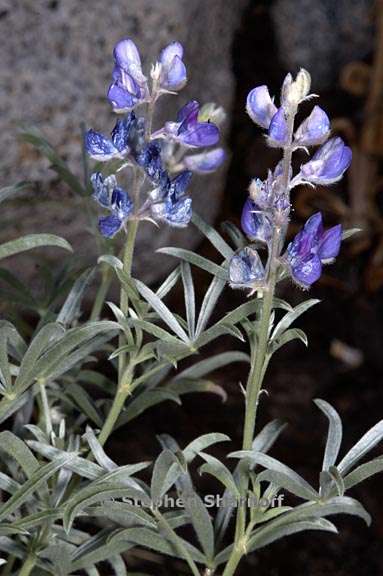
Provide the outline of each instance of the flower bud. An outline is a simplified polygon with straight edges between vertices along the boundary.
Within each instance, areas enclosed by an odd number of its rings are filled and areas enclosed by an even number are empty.
[[[311,75],[304,69],[302,67],[293,82],[291,74],[288,74],[285,79],[282,89],[282,103],[287,107],[296,108],[302,100],[303,100],[308,96],[311,85]]]
[[[310,146],[320,144],[326,140],[330,133],[330,121],[327,115],[321,107],[315,106],[309,116],[302,123],[298,128],[295,134],[295,144],[302,146]]]
[[[270,96],[269,91],[267,86],[263,85],[255,88],[248,94],[246,106],[246,110],[253,121],[263,128],[268,129],[271,121],[277,110]]]

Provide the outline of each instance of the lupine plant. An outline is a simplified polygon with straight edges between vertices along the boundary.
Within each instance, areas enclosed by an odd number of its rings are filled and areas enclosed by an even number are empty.
[[[38,320],[29,326],[21,313],[1,321],[0,346],[0,419],[3,429],[0,435],[1,472],[0,543],[4,576],[38,574],[127,574],[132,549],[144,548],[182,560],[193,576],[234,575],[242,559],[281,538],[305,530],[338,531],[326,517],[342,513],[358,516],[370,523],[369,513],[346,492],[363,480],[383,470],[382,456],[361,464],[360,460],[383,438],[383,421],[376,424],[339,460],[342,437],[342,422],[336,410],[324,400],[314,400],[329,422],[328,434],[317,486],[313,486],[285,464],[267,454],[285,426],[276,420],[258,430],[257,411],[266,371],[271,358],[282,346],[296,339],[307,345],[306,333],[292,324],[318,301],[304,298],[309,288],[320,278],[323,266],[337,258],[342,240],[354,233],[337,226],[325,228],[321,213],[313,214],[290,243],[286,242],[294,189],[299,185],[329,185],[341,179],[351,162],[351,151],[339,137],[331,137],[329,116],[317,105],[297,127],[295,119],[300,105],[312,99],[309,74],[302,69],[294,79],[289,73],[284,80],[278,107],[266,86],[255,87],[248,96],[246,108],[251,120],[265,130],[267,144],[280,150],[282,158],[264,179],[254,178],[241,217],[241,229],[226,223],[224,237],[193,211],[189,185],[192,178],[216,171],[225,158],[219,143],[223,111],[212,103],[202,106],[192,99],[162,126],[154,126],[156,105],[163,96],[177,94],[188,81],[182,45],[175,41],[162,50],[148,77],[143,71],[139,52],[132,39],[123,39],[115,46],[112,78],[107,97],[113,112],[120,115],[109,137],[96,129],[84,130],[84,181],[79,180],[36,129],[24,130],[23,137],[48,157],[54,170],[83,201],[100,254],[94,267],[84,269],[75,257],[54,273],[46,273],[46,293],[35,295],[8,271],[1,271],[4,298]],[[185,447],[166,434],[159,436],[159,453],[154,462],[130,462],[121,466],[109,456],[106,442],[115,431],[129,435],[139,414],[165,400],[180,404],[184,393],[216,393],[225,398],[225,392],[211,380],[210,373],[236,362],[248,364],[248,381],[242,388],[244,399],[243,433],[241,445],[231,445],[224,460],[210,454],[210,446],[231,441],[227,434],[212,432],[194,439]],[[175,258],[175,268],[156,290],[131,275],[138,226],[152,232],[157,226],[196,227],[218,252],[217,263],[186,249],[164,247],[159,251]],[[67,241],[51,235],[34,235],[0,245],[1,259],[26,249],[47,244],[70,250]],[[247,344],[249,354],[235,349],[192,360],[206,345],[223,336]],[[223,291],[241,288],[244,302],[212,321],[215,306]],[[215,481],[220,505],[214,507],[199,492],[195,468]],[[295,307],[278,297],[279,284],[291,280],[301,290],[302,302]],[[212,277],[197,311],[193,273],[197,266]],[[185,302],[185,317],[171,311],[172,290],[181,283]],[[23,190],[27,184],[1,190],[0,201]],[[85,297],[92,282],[97,290],[89,313]],[[111,282],[120,283],[120,302],[112,301]],[[295,172],[292,163],[294,153],[305,160]]]

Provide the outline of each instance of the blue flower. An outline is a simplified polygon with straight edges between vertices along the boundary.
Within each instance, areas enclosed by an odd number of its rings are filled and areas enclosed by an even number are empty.
[[[153,191],[150,195],[152,202],[150,207],[152,216],[154,219],[166,222],[172,226],[179,227],[184,227],[188,225],[192,216],[192,199],[186,194],[192,175],[191,171],[184,171],[172,180],[168,178],[162,182],[159,188]]]
[[[160,67],[160,73],[159,84],[161,88],[167,91],[179,90],[187,83],[187,77],[186,68],[182,60],[184,51],[182,45],[178,42],[172,42],[161,51],[159,59]]]
[[[276,113],[277,109],[270,96],[267,86],[263,85],[255,88],[249,93],[247,98],[246,109],[249,115],[254,122],[265,129],[269,128],[271,120]]]
[[[330,122],[329,118],[323,109],[316,105],[309,116],[301,124],[298,128],[295,134],[295,144],[301,146],[309,146],[321,144],[325,141],[330,134]]]
[[[334,183],[341,179],[344,173],[350,165],[352,158],[352,152],[350,148],[346,146],[340,136],[329,140],[317,150],[310,161],[302,165],[299,173],[294,179],[299,182],[306,182],[323,185]]]
[[[244,233],[253,241],[259,241],[267,244],[271,239],[273,234],[273,227],[270,219],[251,198],[248,198],[243,207],[241,219],[241,226]]]
[[[159,137],[169,139],[190,148],[196,148],[215,145],[219,140],[219,129],[213,122],[199,122],[198,118],[200,107],[198,101],[189,101],[178,113],[176,122],[166,122],[164,127],[153,135],[154,139]]]
[[[284,108],[280,107],[272,118],[269,126],[268,137],[268,141],[270,145],[275,146],[282,146],[287,143],[288,139],[288,127],[286,119],[286,114]]]
[[[127,115],[124,119],[118,120],[112,131],[111,140],[102,134],[93,130],[93,129],[87,131],[85,135],[85,148],[90,157],[99,161],[108,161],[112,159],[123,159],[130,151],[130,137],[133,125],[136,121],[136,116],[132,113]]]
[[[229,267],[229,275],[230,285],[234,288],[253,288],[260,287],[265,276],[265,270],[257,251],[248,245],[235,254],[231,259]]]
[[[119,41],[115,46],[113,54],[114,54],[115,65],[112,76],[113,81],[108,90],[108,98],[112,105],[114,111],[118,113],[123,113],[131,110],[139,104],[147,100],[149,93],[148,91],[147,80],[142,71],[140,55],[134,43],[130,38]]]
[[[91,175],[91,181],[93,189],[93,198],[104,208],[108,209],[111,213],[110,215],[103,217],[99,219],[99,228],[102,235],[108,238],[113,237],[122,227],[133,211],[134,205],[128,193],[117,185],[116,179],[114,175],[108,177],[104,179],[100,171]]]
[[[225,158],[225,151],[221,148],[215,148],[215,149],[200,153],[201,154],[188,155],[184,157],[183,161],[183,165],[189,170],[193,172],[202,174],[214,172],[223,162]]]
[[[161,155],[161,140],[155,140],[144,146],[140,153],[136,155],[136,160],[139,165],[144,168],[145,171],[153,183],[159,184],[161,180],[166,174],[163,165]]]
[[[340,249],[342,234],[342,230],[341,225],[337,225],[324,232],[322,221],[322,216],[319,211],[308,219],[303,229],[299,232],[288,246],[285,258],[288,264],[293,279],[301,286],[308,289],[313,283],[319,279],[322,271],[322,264],[327,263],[335,258],[338,254]]]

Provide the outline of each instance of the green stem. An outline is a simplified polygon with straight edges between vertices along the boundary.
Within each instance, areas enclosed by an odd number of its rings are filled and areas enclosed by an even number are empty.
[[[100,433],[98,439],[101,445],[104,445],[107,440],[112,432],[125,403],[126,399],[130,393],[131,379],[131,372],[128,367],[127,373],[123,378],[119,386],[116,394],[111,408]]]
[[[246,391],[246,405],[243,432],[242,450],[251,450],[254,436],[259,398],[265,373],[268,343],[270,320],[273,307],[273,301],[277,279],[280,251],[285,230],[278,225],[274,225],[267,267],[267,286],[265,290],[262,306],[260,322],[255,351],[255,361],[253,361],[254,355],[252,353],[252,364],[248,379]],[[242,557],[245,553],[246,546],[237,545],[246,538],[246,527],[247,515],[246,504],[238,506],[235,536],[235,546],[224,571],[223,576],[233,576]],[[283,158],[283,165],[281,187],[289,194],[290,171],[293,148],[292,142],[296,110],[291,110],[287,119],[288,129],[288,143],[284,149]],[[240,493],[242,497],[246,498],[249,480],[247,468],[243,467],[240,470]]]
[[[29,553],[29,554],[26,559],[19,572],[19,576],[29,576],[31,573],[36,563],[36,557],[34,553]]]
[[[103,266],[102,271],[101,282],[97,292],[95,300],[92,309],[90,317],[90,321],[96,321],[100,316],[110,286],[112,281],[112,275],[107,267]]]
[[[152,511],[154,515],[158,521],[162,525],[164,529],[168,534],[178,552],[183,556],[194,576],[200,576],[200,573],[195,563],[187,549],[184,545],[182,541],[161,513],[157,510],[153,509]]]

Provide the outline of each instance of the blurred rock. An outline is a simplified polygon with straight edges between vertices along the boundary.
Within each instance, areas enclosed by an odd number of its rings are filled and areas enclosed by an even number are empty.
[[[57,233],[67,238],[80,253],[92,261],[94,240],[87,232],[84,211],[67,187],[58,182],[54,173],[48,169],[48,162],[37,155],[31,147],[16,140],[16,131],[19,123],[36,125],[67,161],[76,174],[81,174],[81,145],[80,124],[83,120],[86,125],[107,133],[116,121],[104,96],[111,77],[113,45],[120,37],[131,36],[136,42],[147,66],[155,59],[160,48],[176,38],[185,45],[189,82],[179,98],[164,97],[162,102],[170,119],[187,99],[194,97],[203,102],[214,101],[230,110],[234,84],[231,68],[231,42],[247,0],[232,2],[221,0],[118,0],[106,3],[100,0],[0,0],[0,40],[1,50],[0,121],[1,133],[0,148],[2,171],[1,185],[7,185],[25,179],[43,182],[39,196],[31,194],[28,201],[13,207],[8,203],[3,210],[1,240],[8,239],[20,233],[41,231]],[[162,226],[159,230],[146,223],[142,228],[138,247],[139,263],[147,281],[163,274],[169,260],[154,254],[155,247],[164,245],[181,244],[188,247],[196,245],[199,235],[191,228],[181,233]],[[194,179],[194,200],[196,209],[209,221],[213,221],[217,213],[223,188],[224,168],[218,174]],[[20,268],[20,258],[16,265]]]
[[[288,70],[296,70],[303,67],[309,70],[313,78],[313,83],[317,89],[322,89],[338,83],[338,77],[343,66],[352,61],[364,58],[373,49],[373,32],[374,0],[306,0],[276,0],[272,9],[272,16],[274,21],[280,57]]]

